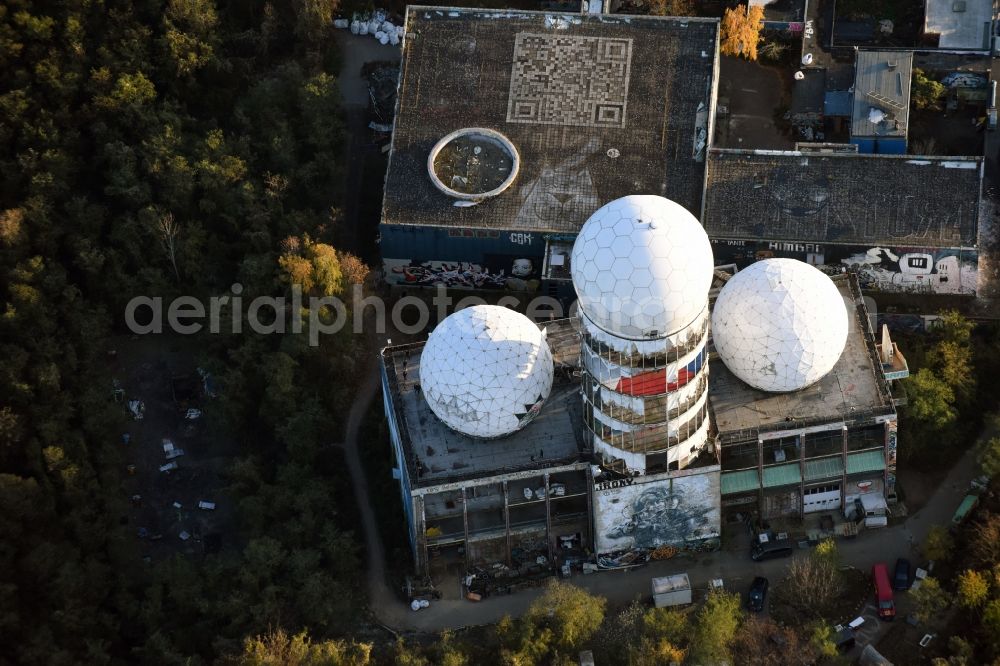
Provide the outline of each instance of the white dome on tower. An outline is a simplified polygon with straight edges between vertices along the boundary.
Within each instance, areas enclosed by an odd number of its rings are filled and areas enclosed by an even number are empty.
[[[446,425],[466,435],[482,438],[500,437],[512,433],[525,425],[537,414],[553,383],[553,361],[549,347],[541,330],[524,315],[500,306],[480,305],[460,310],[444,319],[431,334],[421,354],[419,376],[424,397],[432,410]]]
[[[574,244],[571,258],[572,278],[581,309],[588,319],[604,331],[623,338],[638,339],[662,338],[681,330],[695,320],[705,306],[713,275],[713,257],[710,242],[701,224],[682,206],[662,197],[650,195],[631,195],[612,201],[595,212],[583,226]]]
[[[716,351],[732,373],[751,386],[768,392],[787,392],[802,389],[818,381],[835,366],[845,346],[849,329],[849,319],[844,299],[830,278],[814,267],[794,259],[775,258],[759,261],[736,273],[721,290],[712,312],[712,334]]]

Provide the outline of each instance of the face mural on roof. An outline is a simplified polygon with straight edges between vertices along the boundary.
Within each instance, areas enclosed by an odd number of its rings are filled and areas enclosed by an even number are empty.
[[[805,170],[782,168],[773,172],[768,188],[774,201],[783,214],[796,218],[801,218],[816,215],[828,205],[831,195],[828,179],[824,176],[810,174]]]
[[[534,179],[525,183],[521,189],[521,194],[524,198],[513,225],[515,229],[530,229],[548,226],[555,221],[583,222],[600,204],[596,187],[588,166],[588,160],[600,152],[600,142],[592,137],[574,153],[554,167],[548,164],[543,165],[540,174]]]

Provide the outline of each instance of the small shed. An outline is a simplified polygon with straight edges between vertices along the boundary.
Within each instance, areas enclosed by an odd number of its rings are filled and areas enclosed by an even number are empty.
[[[690,604],[692,600],[690,580],[687,574],[683,573],[652,579],[652,590],[654,606],[658,608],[670,606]]]
[[[858,50],[856,59],[850,142],[857,145],[860,153],[906,154],[913,55],[912,51]]]

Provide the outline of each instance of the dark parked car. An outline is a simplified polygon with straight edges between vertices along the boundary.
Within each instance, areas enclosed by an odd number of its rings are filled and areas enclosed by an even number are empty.
[[[749,610],[753,612],[759,612],[763,610],[769,585],[768,579],[763,577],[756,577],[752,582],[749,593],[748,606]]]
[[[911,569],[909,560],[904,558],[899,558],[896,562],[893,580],[893,586],[894,590],[901,591],[908,590],[910,586],[910,575]]]

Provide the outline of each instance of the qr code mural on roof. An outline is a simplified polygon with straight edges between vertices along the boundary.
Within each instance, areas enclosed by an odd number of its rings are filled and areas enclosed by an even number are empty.
[[[513,123],[527,123],[619,128],[625,126],[632,45],[632,39],[518,33],[515,40],[514,57],[508,102],[507,121]]]

